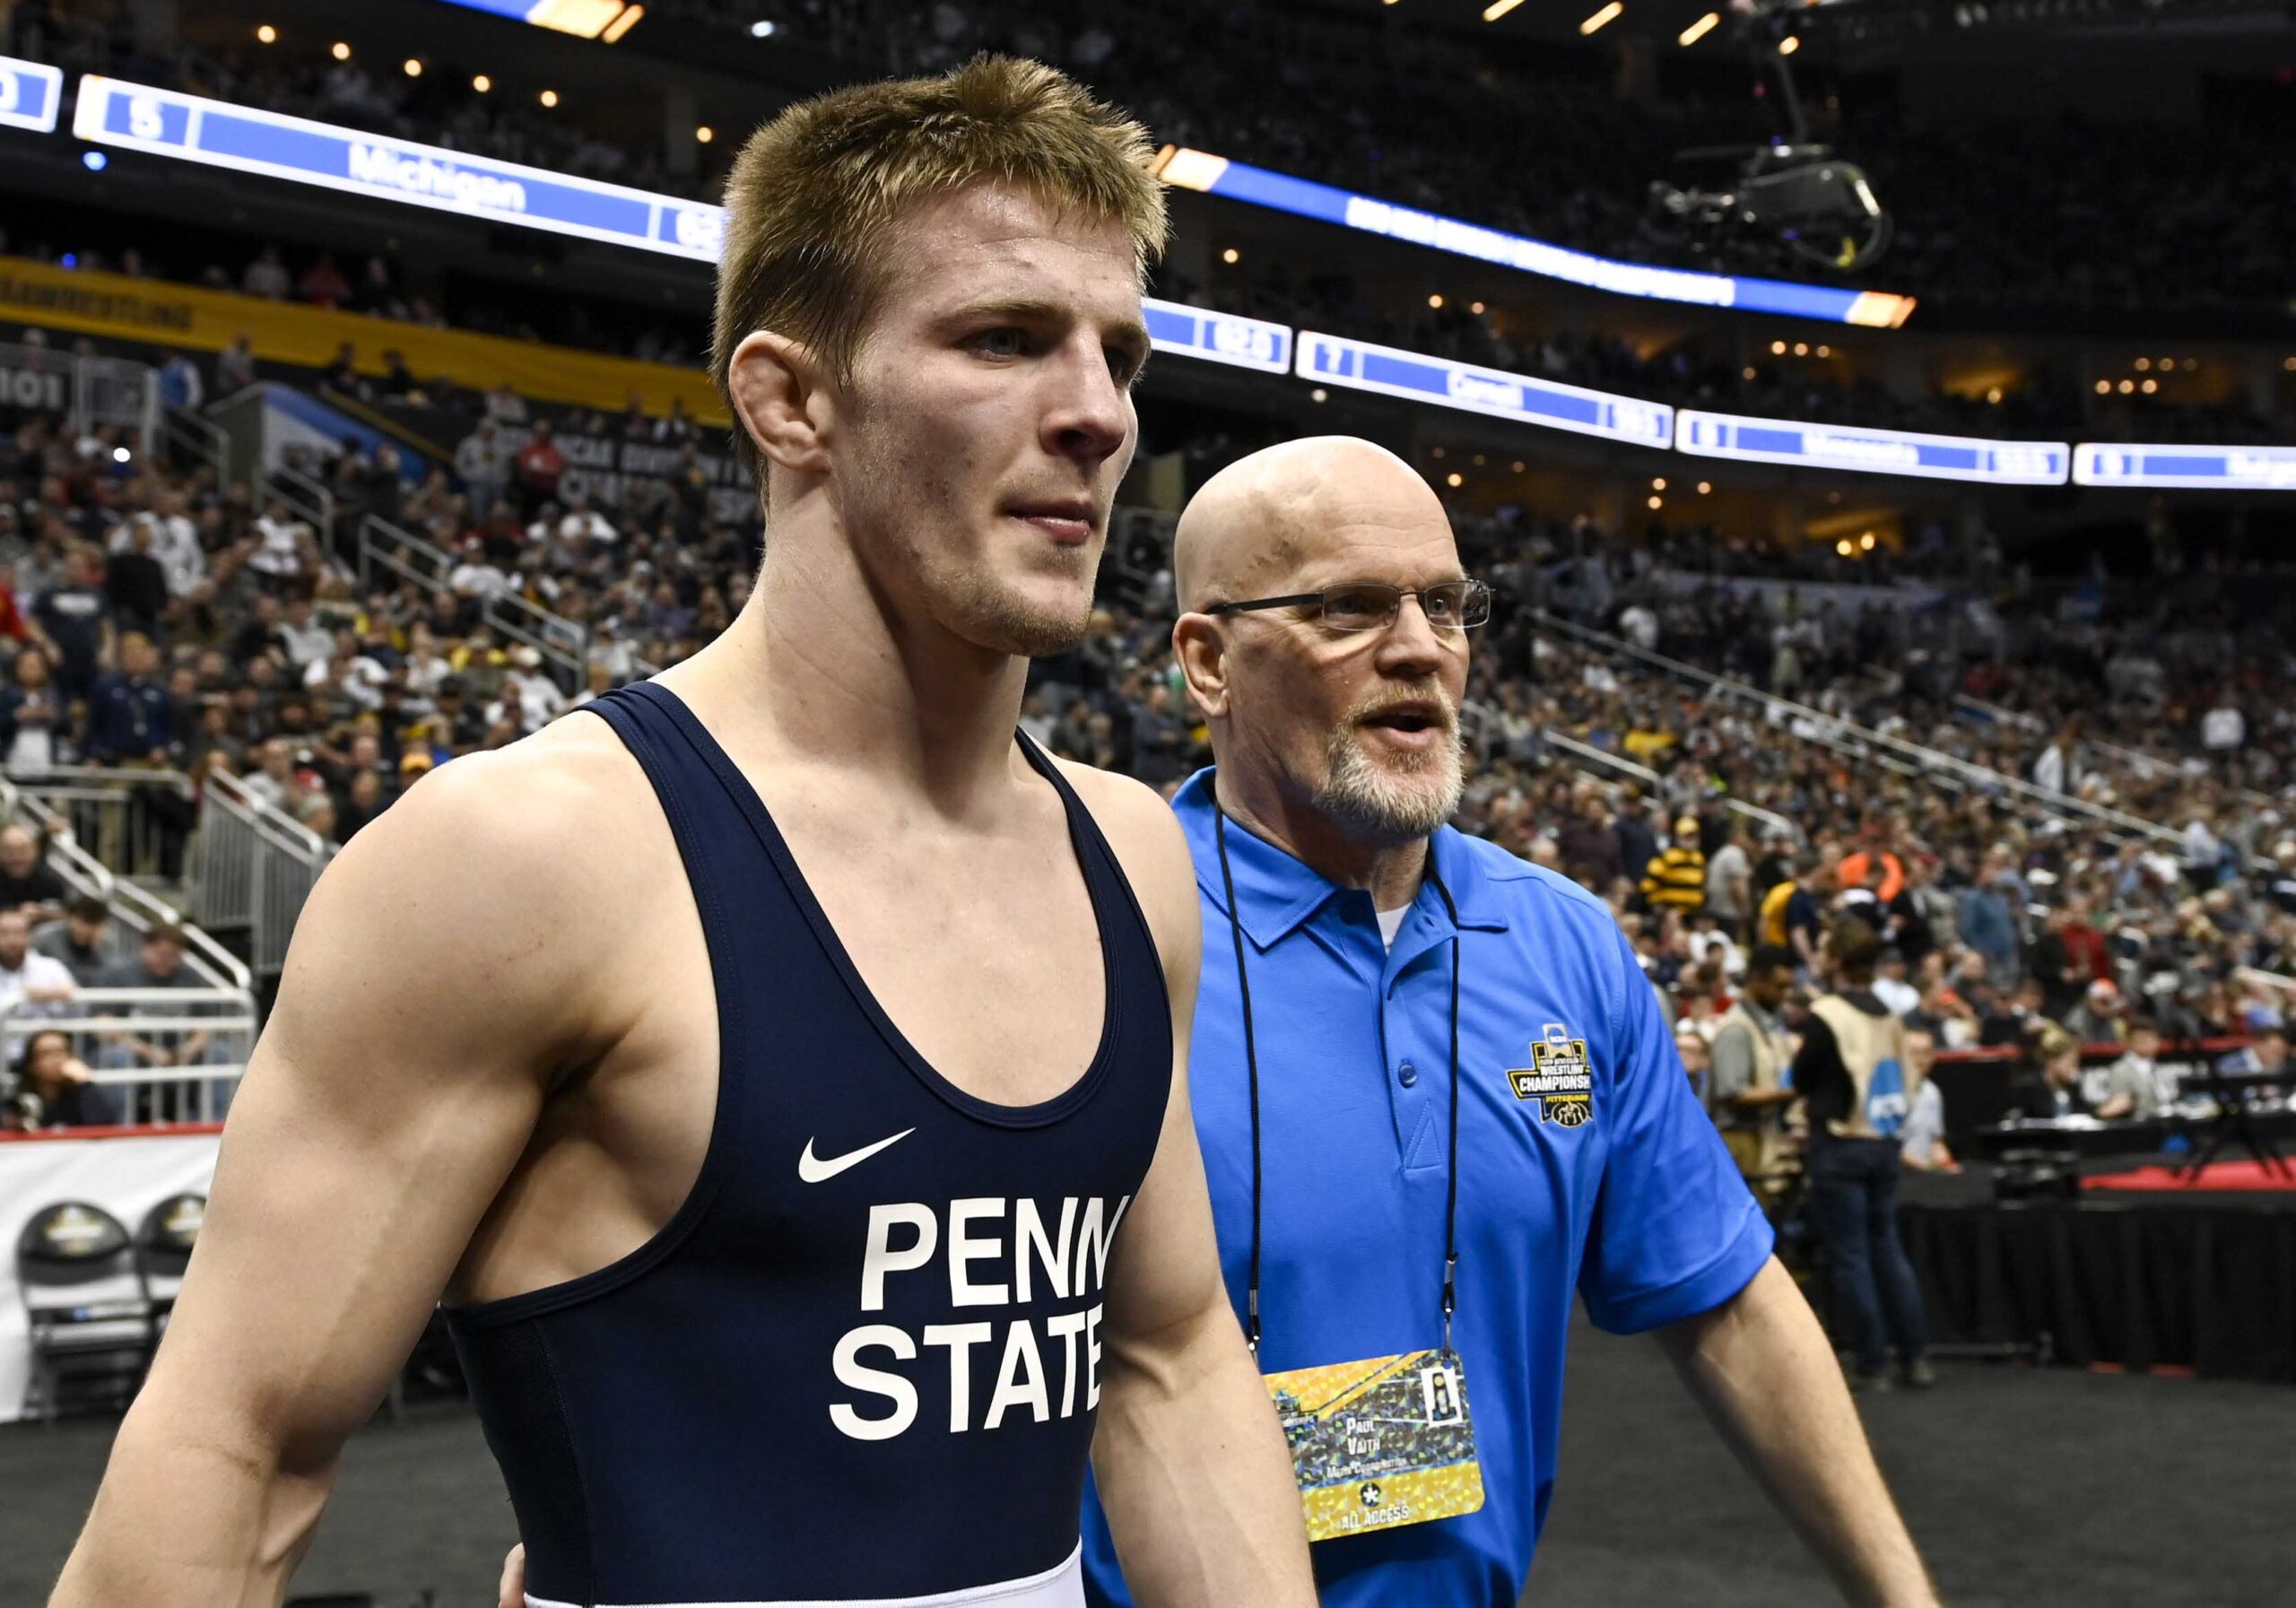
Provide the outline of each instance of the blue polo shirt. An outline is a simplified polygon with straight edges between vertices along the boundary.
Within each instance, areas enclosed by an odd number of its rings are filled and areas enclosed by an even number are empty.
[[[1514,1608],[1526,1577],[1552,1489],[1566,1338],[1574,1290],[1605,1330],[1639,1332],[1715,1308],[1742,1290],[1770,1255],[1772,1234],[1690,1087],[1653,992],[1606,907],[1569,880],[1446,827],[1432,837],[1433,861],[1458,910],[1456,927],[1431,881],[1424,882],[1389,952],[1369,893],[1339,887],[1231,820],[1227,836],[1249,973],[1260,1072],[1264,1184],[1260,1368],[1273,1373],[1439,1346],[1449,1107],[1448,1030],[1453,935],[1461,942],[1458,1291],[1452,1341],[1462,1360],[1487,1498],[1479,1513],[1316,1543],[1313,1556],[1325,1608]],[[1173,801],[1192,848],[1205,921],[1204,960],[1190,1053],[1190,1088],[1227,1286],[1240,1319],[1245,1304],[1251,1220],[1249,1110],[1239,995],[1207,770]],[[1581,1041],[1593,1087],[1584,1121],[1540,1097],[1518,1098],[1510,1070],[1535,1070],[1536,1041],[1561,1065]],[[1104,1517],[1090,1496],[1084,1522],[1089,1602],[1129,1604]]]

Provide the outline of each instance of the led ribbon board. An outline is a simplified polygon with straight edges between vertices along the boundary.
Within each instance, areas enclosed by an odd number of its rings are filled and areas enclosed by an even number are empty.
[[[1283,325],[1151,299],[1144,299],[1144,317],[1154,350],[1184,354],[1274,374],[1289,373],[1292,360],[1292,332]]]
[[[722,246],[725,213],[715,204],[616,186],[169,91],[88,74],[82,82],[73,130],[80,139],[218,167],[712,263]],[[1292,332],[1282,325],[1150,299],[1144,308],[1154,349],[1273,373],[1288,373],[1292,364]]]
[[[694,202],[92,74],[82,79],[73,132],[83,140],[220,167],[708,262],[718,257],[724,228],[721,208]]]
[[[602,39],[608,43],[615,43],[643,16],[645,6],[619,0],[445,0],[449,4],[589,39]]]
[[[1619,294],[1870,326],[1898,327],[1911,315],[1916,300],[1904,295],[1672,269],[1618,261],[1396,204],[1188,149],[1167,147],[1158,157],[1157,169],[1164,182]]]
[[[1299,334],[1295,371],[1302,378],[1662,449],[1670,445],[1674,413],[1670,406],[1304,330]]]
[[[2087,443],[2075,448],[2073,478],[2076,483],[2097,487],[2175,488],[2283,491],[2296,491],[2296,448]]]
[[[42,133],[53,131],[58,120],[63,79],[61,71],[52,65],[0,56],[0,126]]]
[[[2005,441],[1791,421],[1726,415],[1685,410],[1679,414],[1675,442],[1678,450],[1698,456],[1915,477],[2012,484],[2061,484],[2067,477],[2072,448],[2065,443]]]

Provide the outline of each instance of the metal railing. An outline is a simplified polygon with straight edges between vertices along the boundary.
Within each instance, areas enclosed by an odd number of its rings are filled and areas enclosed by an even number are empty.
[[[2027,780],[1908,740],[1883,734],[1846,717],[1764,691],[1753,686],[1590,629],[1545,611],[1533,611],[1541,628],[1584,648],[1644,664],[1700,688],[1708,697],[1733,700],[1765,712],[1778,711],[1808,723],[1803,734],[1823,733],[1822,740],[1848,744],[1843,751],[1877,759],[1888,754],[1914,768],[1907,773],[1932,779],[1952,777],[1996,796],[2014,796],[2049,816],[2069,821],[2078,819],[2118,833],[2167,842],[2181,841],[2176,832],[2157,823],[2073,795],[2042,788]]]
[[[507,594],[486,601],[482,617],[508,639],[535,648],[563,691],[572,694],[586,685],[591,634],[588,628],[515,595]],[[362,592],[372,585],[372,575],[378,570],[398,577],[441,597],[453,593],[449,578],[460,561],[445,550],[372,514],[362,518],[358,531],[358,573]]]
[[[187,776],[171,770],[81,766],[19,773],[13,778],[15,788],[29,800],[67,822],[73,837],[116,877],[172,884],[181,882],[196,791]]]
[[[1543,728],[1539,734],[1542,743],[1570,757],[1583,768],[1595,767],[1633,778],[1655,792],[1661,779],[1657,772],[1636,761],[1586,743],[1552,728]],[[1790,840],[1799,843],[1805,837],[1799,827],[1787,817],[1746,801],[1726,796],[1724,801],[1729,813],[1775,831],[1783,831]]]
[[[160,438],[161,407],[157,372],[149,365],[125,359],[61,352],[44,346],[0,342],[0,402],[65,414],[74,432],[84,433],[97,425],[115,425],[134,431],[141,452],[152,454]]]
[[[209,986],[247,989],[252,981],[248,966],[206,931],[139,885],[118,878],[77,842],[66,820],[50,813],[5,778],[0,777],[0,824],[20,824],[45,838],[45,859],[72,894],[102,900],[117,931],[108,934],[107,960],[126,960],[146,933],[171,926],[183,933],[186,947],[185,962]],[[118,934],[131,934],[137,943],[121,942]]]
[[[233,777],[219,772],[210,775],[202,800],[195,879],[195,906],[201,924],[222,932],[245,933],[254,978],[265,984],[282,973],[295,924],[313,886],[339,847],[257,798]]]
[[[65,1002],[34,1002],[19,998],[0,1004],[0,1065],[19,1068],[15,1093],[21,1091],[22,1055],[31,1037],[52,1030],[67,1035],[74,1057],[87,1067],[89,1082],[117,1091],[125,1122],[213,1122],[222,1119],[247,1065],[258,1027],[253,996],[242,987],[157,987],[77,988]]]
[[[169,404],[164,409],[161,424],[161,441],[177,468],[187,472],[202,466],[211,471],[219,488],[230,482],[230,438],[216,423],[197,412]]]
[[[331,545],[335,538],[336,503],[333,491],[322,482],[291,466],[281,465],[263,469],[261,479],[264,497],[282,501],[291,512],[309,525]]]

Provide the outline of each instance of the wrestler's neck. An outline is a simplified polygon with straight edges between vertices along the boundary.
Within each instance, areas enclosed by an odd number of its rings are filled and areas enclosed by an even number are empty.
[[[1220,805],[1231,820],[1294,857],[1337,886],[1369,891],[1377,909],[1392,910],[1410,905],[1416,898],[1427,865],[1428,842],[1423,837],[1399,842],[1363,838],[1335,821],[1281,780],[1255,776],[1244,766],[1223,764],[1215,770],[1214,786]]]
[[[1026,766],[1013,740],[1026,683],[1027,660],[965,641],[935,621],[903,618],[848,561],[814,543],[811,552],[788,550],[766,565],[751,596],[727,630],[690,662],[692,677],[753,753],[779,762],[814,763],[867,776],[879,793],[903,795],[951,820],[997,807]]]

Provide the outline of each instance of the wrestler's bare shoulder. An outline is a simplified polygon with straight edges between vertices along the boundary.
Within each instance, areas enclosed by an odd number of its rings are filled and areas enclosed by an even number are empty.
[[[675,845],[641,768],[602,720],[575,713],[507,748],[460,756],[424,777],[349,843],[322,879],[302,926],[343,931],[367,949],[394,952],[399,964],[471,965],[483,953],[491,972],[547,973],[544,986],[582,986],[623,940],[644,942],[665,886],[679,886]]]
[[[1120,862],[1170,962],[1176,944],[1196,945],[1200,925],[1192,861],[1178,820],[1160,793],[1135,778],[1064,759],[1054,761],[1091,814]]]

